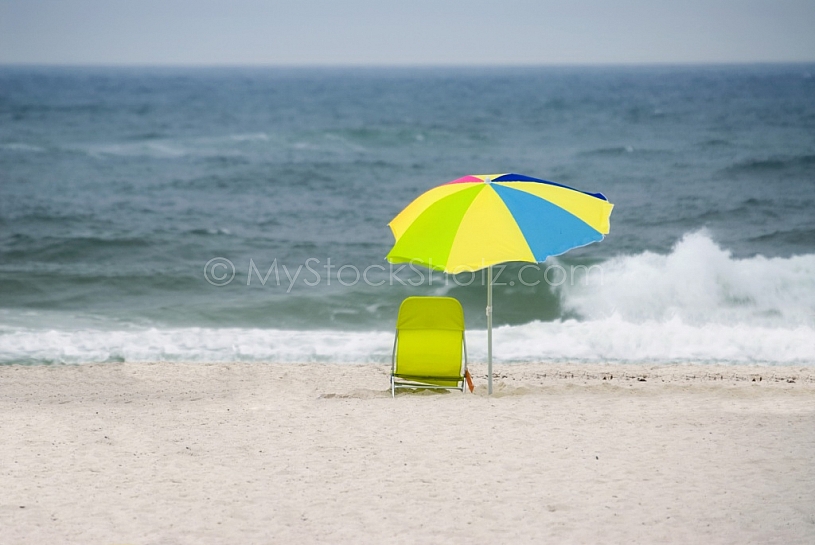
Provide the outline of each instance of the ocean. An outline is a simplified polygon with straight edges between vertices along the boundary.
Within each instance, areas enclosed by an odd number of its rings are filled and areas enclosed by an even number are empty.
[[[464,304],[471,361],[486,361],[485,285],[481,273],[447,276],[418,268],[390,266],[384,259],[394,240],[386,224],[411,200],[429,188],[467,174],[518,172],[606,195],[615,206],[607,239],[535,266],[507,265],[494,285],[494,349],[496,362],[731,363],[815,366],[815,65],[483,68],[162,68],[0,67],[0,364],[69,364],[142,361],[227,362],[389,362],[398,304],[410,294],[443,294],[458,298]]]

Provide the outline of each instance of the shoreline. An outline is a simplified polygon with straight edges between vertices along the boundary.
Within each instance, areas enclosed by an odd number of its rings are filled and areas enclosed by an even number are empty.
[[[755,383],[761,385],[784,383],[791,384],[815,384],[815,366],[790,365],[750,364],[667,363],[663,364],[627,363],[508,363],[494,362],[493,367],[494,381],[544,383],[570,381],[588,383],[598,382],[615,383],[650,382],[696,384],[718,383],[723,384]],[[259,362],[201,362],[157,361],[151,362],[55,363],[45,364],[0,364],[0,378],[5,377],[4,373],[27,372],[31,376],[62,371],[66,373],[78,373],[82,377],[89,368],[102,375],[110,375],[131,370],[139,375],[148,369],[189,369],[194,374],[196,369],[244,369],[251,374],[261,369],[271,370],[312,369],[333,373],[350,369],[369,369],[374,375],[389,374],[390,363],[320,362],[287,362],[283,363]],[[469,368],[474,379],[487,380],[487,363],[470,363]]]
[[[496,364],[495,396],[487,397],[483,364],[471,365],[477,394],[422,392],[389,396],[387,364],[233,364],[125,363],[51,366],[0,366],[0,457],[5,461],[0,476],[0,520],[4,543],[164,543],[307,542],[410,543],[418,541],[487,543],[528,541],[571,542],[734,542],[805,543],[815,541],[815,368],[767,366]]]

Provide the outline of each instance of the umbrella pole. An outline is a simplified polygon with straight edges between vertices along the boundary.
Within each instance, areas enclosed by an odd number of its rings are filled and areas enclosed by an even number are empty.
[[[487,321],[488,358],[488,394],[492,396],[493,390],[493,377],[492,354],[492,283],[492,266],[488,266],[488,274],[487,305],[486,311]]]

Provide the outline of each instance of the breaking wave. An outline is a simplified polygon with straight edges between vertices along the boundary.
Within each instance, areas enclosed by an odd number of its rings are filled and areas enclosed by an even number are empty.
[[[617,257],[601,264],[602,276],[558,288],[562,307],[576,318],[498,327],[494,335],[494,351],[497,362],[736,363],[760,363],[778,365],[815,365],[815,255],[802,255],[785,258],[735,258],[702,231],[686,235],[668,254],[644,253]],[[0,327],[0,363],[71,363],[136,361],[247,362],[374,362],[389,363],[394,334],[388,330],[370,331],[296,330],[249,328],[132,328],[125,330],[83,329],[42,329],[29,326]],[[484,330],[467,330],[467,341],[472,362],[486,361],[486,335]]]

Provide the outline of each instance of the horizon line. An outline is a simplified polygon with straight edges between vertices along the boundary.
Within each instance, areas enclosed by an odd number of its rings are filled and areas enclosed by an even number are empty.
[[[171,63],[136,62],[111,63],[103,62],[78,62],[74,63],[54,62],[0,61],[0,67],[75,68],[182,68],[187,69],[204,68],[272,68],[305,69],[313,68],[324,69],[453,69],[548,68],[590,68],[677,67],[724,67],[806,65],[815,64],[815,57],[811,60],[791,60],[719,61],[655,61],[643,62],[637,61],[615,62],[564,62],[520,63],[315,63],[308,62],[298,63]]]

